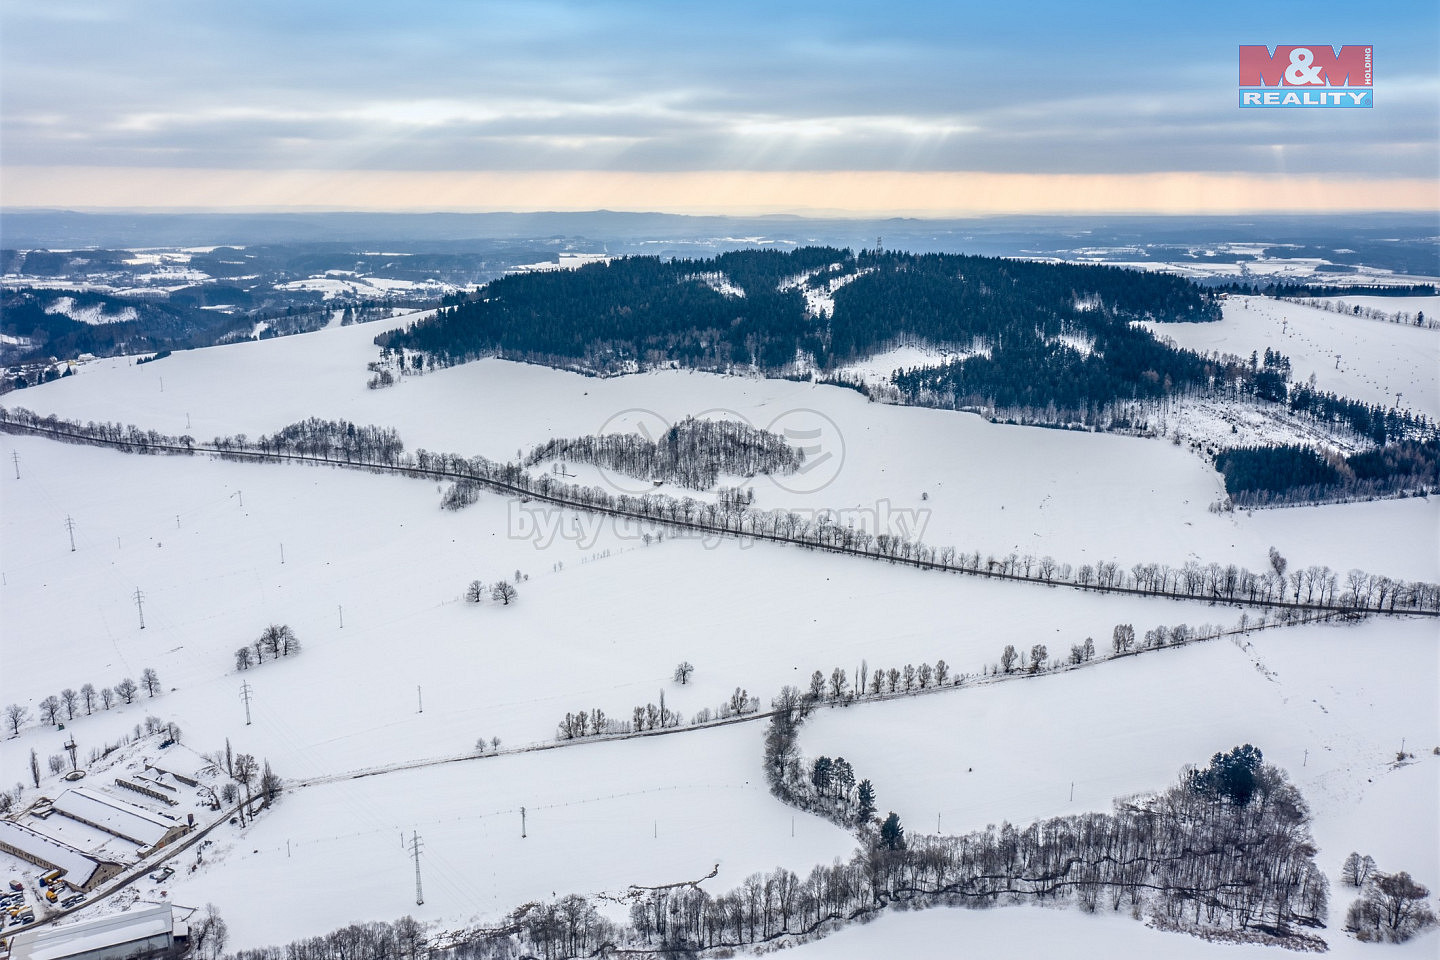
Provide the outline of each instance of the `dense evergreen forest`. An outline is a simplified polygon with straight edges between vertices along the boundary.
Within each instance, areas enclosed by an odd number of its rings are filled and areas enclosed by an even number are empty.
[[[1304,446],[1241,447],[1223,451],[1216,456],[1216,467],[1224,477],[1227,493],[1237,506],[1252,506],[1414,494],[1419,496],[1440,490],[1440,441],[1431,439],[1422,441],[1404,440],[1346,457],[1327,456]]]
[[[810,246],[788,252],[746,249],[699,261],[630,257],[566,272],[509,276],[490,283],[478,298],[443,309],[433,317],[376,339],[383,348],[423,352],[433,364],[451,364],[494,355],[604,374],[670,364],[722,372],[745,366],[781,375],[814,366],[822,372],[906,340],[967,349],[979,343],[986,353],[944,368],[944,388],[977,402],[1051,403],[1081,411],[1124,398],[1159,395],[1183,385],[1202,385],[1218,373],[1215,363],[1162,344],[1131,320],[1188,321],[1218,319],[1218,305],[1209,294],[1182,278],[1097,266],[1080,266],[962,255],[861,252]],[[911,394],[943,387],[931,371],[926,380],[901,386]]]

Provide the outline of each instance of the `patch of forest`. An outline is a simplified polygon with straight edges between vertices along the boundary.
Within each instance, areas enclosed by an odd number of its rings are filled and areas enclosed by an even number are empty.
[[[1241,447],[1223,451],[1216,456],[1216,467],[1222,474],[1230,500],[1239,507],[1424,494],[1440,491],[1440,441],[1432,440],[1403,440],[1353,455],[1323,454],[1306,446]]]
[[[791,251],[745,250],[700,260],[629,257],[562,272],[508,276],[492,282],[476,297],[375,340],[383,348],[418,352],[439,366],[496,355],[602,375],[668,365],[724,372],[744,367],[779,375],[812,365],[824,372],[904,340],[954,346],[984,343],[992,354],[966,371],[973,396],[1009,395],[1011,384],[1028,384],[1041,405],[1055,398],[1080,409],[1204,382],[1216,372],[1200,355],[1166,346],[1132,322],[1218,320],[1220,310],[1213,296],[1183,278],[1103,266],[1061,264],[953,254],[917,254],[808,247]],[[1094,349],[1082,355],[1070,343],[1093,342]]]
[[[643,480],[677,483],[692,490],[708,490],[716,484],[721,474],[738,477],[752,477],[758,474],[793,473],[803,462],[803,453],[778,435],[739,422],[698,420],[689,416],[652,441],[639,434],[621,434],[553,439],[532,449],[523,462],[527,467],[550,460],[592,463]]]

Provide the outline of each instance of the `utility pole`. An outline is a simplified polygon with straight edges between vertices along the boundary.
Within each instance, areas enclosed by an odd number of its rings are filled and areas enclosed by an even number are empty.
[[[522,817],[522,839],[526,838],[526,809],[522,806],[520,810]]]
[[[283,542],[280,545],[280,561],[282,565],[285,563],[284,554],[284,547]]]
[[[418,713],[423,713],[423,700],[421,687],[417,684],[417,699]]]
[[[78,747],[72,735],[67,743],[63,744],[63,748],[69,752],[72,763],[72,770],[78,769],[76,756]]]
[[[69,536],[71,553],[76,551],[74,536],[75,523],[71,517],[67,515],[65,523]]]
[[[343,630],[343,605],[338,605],[337,607],[339,614],[339,628]]]
[[[421,906],[424,902],[421,882],[420,861],[421,841],[417,833],[412,833],[411,851],[415,862],[416,896],[416,904]]]
[[[248,681],[242,681],[242,686],[240,694],[240,699],[244,702],[246,717],[246,725],[251,725],[251,719],[250,704],[253,693],[253,688],[249,685]]]
[[[137,606],[137,610],[139,614],[139,628],[143,630],[145,627],[143,616],[143,595],[140,589],[137,587],[133,595],[133,598]]]

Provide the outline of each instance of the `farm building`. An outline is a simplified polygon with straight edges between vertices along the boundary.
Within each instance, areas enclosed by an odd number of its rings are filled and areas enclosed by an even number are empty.
[[[0,852],[6,853],[49,870],[64,870],[64,880],[71,888],[87,893],[122,872],[122,865],[111,861],[97,859],[68,845],[12,821],[0,820]]]
[[[76,788],[63,793],[53,801],[52,807],[55,812],[146,848],[146,853],[159,847],[186,833],[188,828],[184,822],[174,820],[120,799],[86,788]]]
[[[65,926],[53,927],[17,934],[11,945],[10,960],[146,960],[180,955],[185,937],[177,936],[173,909],[167,905],[155,905]]]

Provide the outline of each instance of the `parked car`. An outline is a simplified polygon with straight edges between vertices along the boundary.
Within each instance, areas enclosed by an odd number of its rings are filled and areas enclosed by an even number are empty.
[[[172,867],[167,866],[162,869],[151,873],[149,876],[152,881],[159,882],[163,882],[173,875],[175,871]]]

